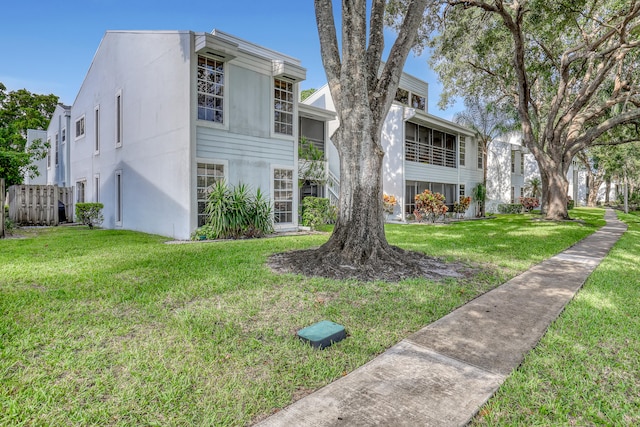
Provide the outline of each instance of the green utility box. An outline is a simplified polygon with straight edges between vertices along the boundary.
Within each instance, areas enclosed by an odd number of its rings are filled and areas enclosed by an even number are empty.
[[[346,332],[344,326],[335,323],[327,320],[323,320],[298,331],[297,334],[300,339],[307,342],[315,348],[323,349],[342,340],[346,337]]]

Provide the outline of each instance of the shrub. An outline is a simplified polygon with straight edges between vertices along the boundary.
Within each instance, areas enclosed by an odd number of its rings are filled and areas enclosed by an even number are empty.
[[[575,205],[575,201],[573,200],[571,196],[568,196],[567,206],[567,210],[569,210],[574,209]]]
[[[76,203],[75,208],[76,217],[78,221],[87,226],[91,229],[96,225],[100,225],[104,219],[101,211],[104,206],[102,203]]]
[[[427,220],[434,222],[440,217],[445,215],[449,208],[445,204],[445,197],[439,193],[433,193],[429,190],[424,190],[424,192],[415,196],[416,206],[414,213],[415,216],[418,221]]]
[[[462,196],[459,201],[454,202],[453,209],[454,212],[459,214],[463,214],[466,212],[470,205],[471,201],[471,197],[469,196]]]
[[[314,230],[320,226],[326,224],[334,223],[337,217],[336,207],[331,205],[329,199],[317,197],[307,196],[302,201],[302,225],[310,227]]]
[[[206,212],[208,218],[207,227],[201,227],[208,239],[249,237],[250,238],[262,237],[266,234],[273,232],[273,224],[271,203],[259,189],[253,195],[245,184],[241,184],[231,190],[224,182],[220,181],[214,184],[208,197]]]
[[[9,207],[8,205],[4,205],[3,210],[4,208],[4,230],[6,235],[11,235],[13,230],[14,230],[15,226],[14,222],[9,218]]]
[[[534,197],[520,197],[519,199],[520,203],[525,211],[528,212],[537,207],[540,206],[539,199]]]
[[[389,215],[393,214],[396,203],[397,205],[397,200],[395,196],[391,195],[383,194],[383,211],[387,214]]]
[[[519,203],[515,203],[511,204],[499,204],[498,207],[498,212],[502,214],[518,214],[522,213],[523,207],[523,205]]]

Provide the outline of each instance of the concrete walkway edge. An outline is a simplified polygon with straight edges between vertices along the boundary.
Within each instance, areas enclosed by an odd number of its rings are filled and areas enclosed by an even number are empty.
[[[257,424],[261,427],[292,426],[465,426],[500,386],[511,372],[521,364],[527,352],[534,348],[549,327],[626,230],[626,225],[618,220],[614,211],[608,208],[605,213],[605,226],[561,253],[540,263],[495,289],[484,294],[410,336],[368,363]]]

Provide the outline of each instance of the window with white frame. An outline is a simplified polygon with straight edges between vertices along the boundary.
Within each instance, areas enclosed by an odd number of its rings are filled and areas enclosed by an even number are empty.
[[[522,186],[520,189],[520,197],[524,197],[524,189]]]
[[[459,187],[459,200],[465,197],[466,195],[466,191],[465,184],[460,184]]]
[[[294,195],[293,186],[293,169],[274,169],[273,183],[274,191],[273,199],[274,203],[274,219],[275,223],[293,223],[293,199]]]
[[[477,168],[479,169],[483,169],[484,165],[483,145],[482,141],[478,141],[477,148]]]
[[[66,140],[66,128],[63,128],[61,132],[61,143],[64,144],[65,144]]]
[[[445,196],[445,203],[451,212],[452,211],[454,202],[456,199],[456,184],[430,182],[416,181],[406,181],[405,188],[405,193],[406,197],[404,206],[406,214],[414,214],[416,206],[415,203],[415,196],[423,192],[428,189],[434,193],[439,193]]]
[[[59,135],[56,133],[54,137],[55,145],[54,152],[55,164],[56,168],[59,164]]]
[[[84,203],[85,201],[85,196],[86,180],[79,180],[77,181],[76,182],[76,203]]]
[[[511,202],[512,204],[515,203],[515,187],[512,186],[511,188],[510,199],[511,197]]]
[[[115,142],[116,148],[122,146],[123,142],[123,114],[122,95],[122,91],[117,91],[115,99]]]
[[[85,136],[85,116],[83,115],[75,121],[75,138],[77,139]]]
[[[409,106],[416,109],[416,110],[427,111],[427,102],[426,97],[419,94],[414,93],[402,88],[398,88],[395,96],[394,100],[401,104]]]
[[[284,80],[274,79],[274,132],[277,133],[287,135],[293,135],[293,122],[294,100],[293,92],[294,88],[293,83]]]
[[[524,175],[524,164],[525,156],[523,152],[520,152],[520,174],[523,175]]]
[[[513,149],[511,152],[511,173],[515,173],[515,152]]]
[[[216,123],[224,123],[224,75],[225,71],[224,62],[216,60],[203,56],[198,56],[197,75],[197,116],[199,120],[204,120]]]
[[[94,110],[94,152],[95,154],[99,154],[100,150],[100,110],[99,106],[96,106]]]
[[[205,225],[207,221],[206,208],[209,195],[212,187],[216,182],[223,181],[225,177],[225,169],[224,164],[197,162],[197,213],[198,227]]]
[[[459,165],[461,166],[465,166],[466,162],[466,137],[464,136],[460,136],[459,149]]]
[[[123,219],[123,178],[121,170],[115,172],[115,225],[122,225]]]

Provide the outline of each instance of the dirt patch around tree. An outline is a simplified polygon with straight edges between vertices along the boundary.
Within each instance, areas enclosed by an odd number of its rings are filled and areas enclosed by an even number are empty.
[[[449,262],[417,252],[403,250],[397,247],[391,247],[395,256],[391,257],[381,257],[367,262],[362,266],[357,266],[345,261],[337,254],[322,252],[318,249],[310,249],[274,254],[267,261],[268,266],[276,273],[288,273],[299,274],[309,277],[319,277],[337,280],[356,280],[366,282],[374,281],[397,282],[407,279],[420,278],[438,281],[442,281],[448,278],[461,279],[467,279],[475,276],[478,272],[477,268],[461,262]]]

